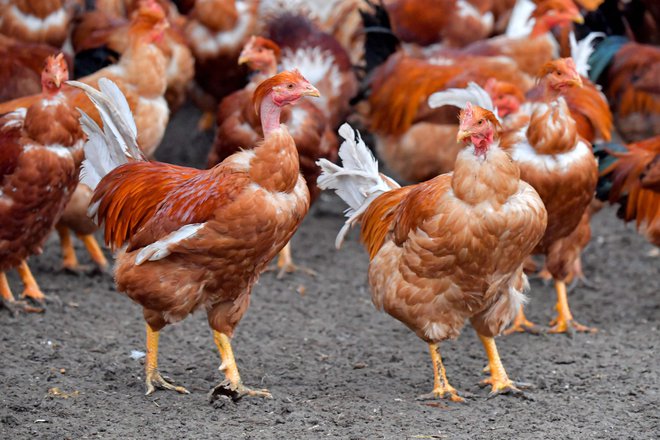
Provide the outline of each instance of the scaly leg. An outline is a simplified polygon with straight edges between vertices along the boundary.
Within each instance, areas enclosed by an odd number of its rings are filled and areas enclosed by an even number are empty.
[[[432,392],[418,397],[418,400],[424,400],[449,398],[451,401],[458,402],[464,402],[463,398],[459,396],[457,391],[450,385],[446,376],[446,373],[437,344],[433,343],[428,343],[434,370],[434,388]]]
[[[534,334],[538,334],[541,333],[541,329],[535,324],[528,320],[524,314],[523,305],[521,305],[519,311],[514,320],[511,326],[502,333],[505,335],[509,335],[516,332],[526,332]]]
[[[25,312],[38,313],[43,312],[43,309],[31,306],[24,301],[15,301],[9,285],[8,281],[4,272],[0,272],[0,300],[5,307],[15,315],[19,310],[16,306],[20,306],[20,310]]]
[[[63,268],[72,271],[78,271],[79,265],[69,230],[66,226],[57,225],[56,229],[60,239],[60,244],[62,252],[62,256]]]
[[[228,395],[234,400],[238,400],[243,397],[248,396],[252,397],[273,398],[268,389],[253,390],[243,385],[235,360],[229,337],[225,334],[214,330],[213,334],[215,343],[220,354],[222,363],[219,368],[225,375],[225,380],[218,385],[211,391],[211,395],[221,394]]]
[[[215,114],[209,111],[205,111],[202,115],[198,121],[197,125],[197,129],[202,132],[211,130],[215,126],[216,118]]]
[[[175,386],[163,378],[157,369],[158,365],[158,352],[159,332],[153,330],[149,324],[146,324],[147,350],[145,363],[146,385],[147,390],[145,394],[149,395],[153,393],[156,387],[168,390],[173,390],[185,394],[189,394],[189,392],[186,388],[179,386]]]
[[[298,266],[294,264],[292,259],[291,252],[291,243],[289,242],[280,252],[278,258],[277,266],[279,270],[277,277],[279,279],[283,278],[286,273],[292,273],[298,270],[300,270],[312,276],[316,276],[318,274],[311,269],[302,266]]]
[[[78,236],[84,244],[89,254],[92,259],[101,270],[105,271],[108,267],[108,262],[102,250],[99,245],[94,236],[90,234],[91,235],[78,235]]]
[[[24,290],[21,296],[23,298],[27,297],[39,302],[43,302],[45,300],[45,296],[39,287],[30,270],[25,260],[23,260],[19,266],[18,271],[19,275],[23,282],[24,286]]]
[[[523,392],[518,388],[523,388],[530,385],[521,383],[516,383],[510,380],[501,362],[497,349],[494,338],[478,335],[484,347],[489,361],[489,369],[491,376],[487,379],[480,382],[481,386],[492,385],[490,396],[509,393],[520,394]]]
[[[597,329],[584,326],[575,321],[569,307],[567,298],[566,285],[563,281],[556,281],[555,284],[557,295],[557,302],[556,307],[558,314],[556,318],[550,323],[551,327],[548,333],[566,333],[570,335],[575,332],[596,332]]]

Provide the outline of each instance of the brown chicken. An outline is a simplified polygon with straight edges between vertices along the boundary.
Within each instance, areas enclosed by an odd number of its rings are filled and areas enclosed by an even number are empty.
[[[45,298],[29,269],[26,260],[29,256],[41,253],[41,247],[62,213],[78,181],[79,153],[83,145],[83,134],[78,121],[78,113],[68,102],[61,90],[62,82],[68,78],[68,71],[62,55],[49,57],[42,73],[42,92],[39,100],[27,108],[19,108],[2,116],[0,122],[0,225],[0,294],[5,302],[11,305],[14,300],[4,272],[17,267],[25,288],[22,296],[41,302]],[[24,304],[26,311],[35,310]]]
[[[247,86],[223,99],[218,111],[218,128],[213,146],[208,159],[208,167],[214,166],[236,152],[254,145],[263,137],[260,121],[254,111],[253,98],[254,91],[261,82],[277,73],[277,64],[280,48],[273,41],[260,37],[252,37],[241,53],[238,63],[245,63],[253,73]],[[332,161],[336,160],[338,144],[336,137],[326,117],[313,102],[305,101],[290,110],[285,108],[282,113],[282,122],[287,125],[298,149],[301,172],[307,183],[312,204],[321,192],[315,183],[321,171],[316,164],[317,159],[326,158]],[[314,275],[313,270],[294,265],[289,244],[282,251],[278,260],[279,277],[299,269]]]
[[[45,43],[57,48],[61,48],[68,36],[70,23],[75,13],[75,9],[81,2],[77,0],[5,0],[0,5],[0,33],[29,43]]]
[[[205,130],[213,128],[214,113],[220,100],[229,94],[246,85],[246,69],[238,64],[239,54],[250,37],[257,33],[259,0],[196,0],[193,8],[188,15],[189,21],[184,31],[195,58],[195,79],[196,87],[193,91],[192,97],[195,102],[205,113],[199,123],[199,128]]]
[[[248,307],[251,289],[268,263],[290,239],[309,209],[309,193],[299,170],[298,154],[294,142],[285,125],[279,124],[282,107],[295,104],[305,96],[318,96],[319,92],[298,73],[286,71],[262,82],[254,94],[254,105],[262,121],[264,139],[254,149],[238,152],[209,170],[200,170],[145,160],[136,143],[136,127],[125,99],[111,81],[103,79],[99,82],[101,93],[81,83],[74,83],[93,96],[97,105],[104,109],[104,132],[88,117],[83,115],[83,125],[89,137],[81,181],[95,190],[89,213],[104,227],[106,243],[118,251],[114,274],[118,289],[143,307],[147,330],[146,386],[148,395],[158,387],[188,393],[185,388],[169,384],[156,370],[159,331],[168,324],[182,320],[196,309],[205,309],[221,358],[226,380],[214,390],[237,398],[248,396],[271,397],[267,390],[251,390],[242,384],[230,343],[235,328]]]
[[[568,87],[581,87],[582,81],[571,58],[557,60],[547,64],[539,76],[538,92],[533,92],[536,100],[526,103],[508,123],[511,137],[507,141],[507,149],[520,168],[522,179],[534,187],[544,201],[548,214],[548,225],[545,234],[533,253],[546,256],[545,266],[554,280],[557,293],[557,316],[551,324],[550,333],[565,333],[594,330],[578,323],[573,317],[568,304],[565,282],[590,236],[589,222],[583,220],[594,195],[597,181],[598,167],[590,144],[579,137],[575,121],[571,115],[563,96]],[[509,332],[518,331],[538,331],[537,327],[526,319],[521,307],[520,313]]]
[[[459,155],[453,172],[416,185],[401,187],[378,172],[377,163],[362,141],[347,124],[339,132],[346,140],[340,149],[343,168],[322,160],[319,164],[324,169],[318,184],[323,188],[332,188],[349,206],[347,222],[337,238],[338,246],[350,225],[360,222],[362,240],[370,255],[369,280],[374,305],[405,324],[429,345],[434,371],[434,387],[431,393],[420,398],[448,398],[455,402],[463,400],[448,382],[438,348],[439,342],[457,337],[466,319],[470,319],[484,346],[489,359],[491,377],[481,383],[492,387],[491,393],[519,392],[518,385],[510,380],[500,360],[493,338],[507,326],[524,300],[523,292],[528,286],[522,263],[543,235],[546,224],[546,214],[542,201],[532,187],[519,178],[520,171],[498,144],[499,123],[488,104],[490,110],[469,104],[461,113],[458,139],[468,144]]]
[[[603,165],[601,173],[601,179],[608,190],[599,192],[599,197],[612,203],[621,205],[618,215],[627,222],[635,220],[637,229],[655,246],[660,246],[660,135],[649,139],[628,145],[615,151],[608,148],[607,154],[610,158],[600,158]]]

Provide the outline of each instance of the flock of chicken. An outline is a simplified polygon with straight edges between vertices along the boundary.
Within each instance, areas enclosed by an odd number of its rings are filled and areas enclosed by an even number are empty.
[[[463,400],[447,379],[437,344],[457,336],[468,318],[487,350],[492,393],[520,392],[504,370],[493,338],[503,332],[540,331],[522,312],[528,272],[555,280],[558,313],[548,332],[594,331],[574,319],[567,300],[567,285],[583,278],[579,256],[590,239],[590,217],[607,201],[621,205],[620,215],[660,246],[660,54],[659,13],[655,0],[382,0],[272,1],[268,0],[2,0],[0,4],[0,287],[4,305],[12,310],[39,311],[45,299],[25,260],[39,253],[51,231],[58,231],[65,269],[79,270],[70,232],[79,237],[101,270],[109,265],[93,234],[100,228],[115,256],[114,275],[118,289],[143,307],[147,333],[146,384],[148,395],[157,387],[188,393],[162,378],[157,367],[158,331],[200,308],[206,310],[226,379],[212,391],[233,397],[270,396],[267,390],[252,390],[242,383],[230,344],[234,329],[248,308],[251,288],[270,261],[279,254],[280,275],[296,270],[288,243],[322,189],[332,189],[348,204],[347,220],[335,244],[357,223],[370,258],[369,279],[374,305],[404,323],[429,345],[434,369],[434,389],[424,397]],[[206,170],[201,170],[152,161],[170,117],[189,98],[204,111],[199,130],[217,128]],[[402,186],[380,172],[374,156],[348,120],[364,129],[387,169],[412,185]],[[25,286],[21,300],[14,299],[4,272],[16,267]],[[542,267],[535,264],[534,255],[544,256]]]

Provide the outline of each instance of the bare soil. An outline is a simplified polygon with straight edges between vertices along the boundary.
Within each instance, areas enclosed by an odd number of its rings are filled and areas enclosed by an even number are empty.
[[[426,345],[393,318],[376,311],[371,303],[366,280],[368,257],[353,235],[340,252],[333,249],[334,238],[342,223],[342,203],[329,195],[318,202],[292,241],[296,260],[318,272],[317,278],[297,273],[278,281],[273,273],[265,273],[253,291],[251,307],[236,333],[234,348],[245,384],[271,389],[274,400],[218,400],[210,404],[206,393],[221,380],[218,356],[203,313],[163,330],[160,347],[160,370],[191,390],[191,396],[162,391],[144,397],[143,361],[130,358],[133,350],[144,351],[144,326],[140,308],[115,291],[111,276],[100,274],[71,275],[60,270],[60,254],[55,238],[46,243],[44,254],[29,261],[44,292],[52,298],[45,313],[14,316],[0,309],[0,439],[152,438],[165,439],[193,438],[390,439],[656,439],[660,437],[660,332],[660,258],[651,256],[652,245],[616,218],[614,209],[605,209],[593,221],[593,239],[584,256],[585,272],[596,287],[578,287],[569,296],[576,319],[601,330],[595,334],[529,336],[520,334],[497,339],[500,353],[511,378],[536,385],[524,397],[500,396],[488,400],[488,390],[477,387],[487,357],[469,325],[458,340],[441,344],[450,382],[461,391],[473,393],[464,404],[443,403],[431,406],[414,398],[432,389],[432,369]],[[159,154],[159,159],[202,166],[212,136],[194,132],[198,113],[188,107],[175,116]],[[553,316],[554,288],[533,279],[527,316],[545,325]],[[22,289],[14,272],[9,278],[16,295]],[[92,264],[79,245],[82,262]]]

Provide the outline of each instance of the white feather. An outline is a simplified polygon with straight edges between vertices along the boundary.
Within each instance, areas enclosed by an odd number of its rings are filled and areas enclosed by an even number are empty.
[[[588,76],[590,68],[588,61],[591,55],[594,51],[593,42],[596,38],[605,37],[605,34],[600,32],[591,32],[583,39],[578,42],[573,31],[570,31],[569,38],[571,50],[571,55],[576,65],[577,72],[582,76]]]
[[[182,241],[193,237],[201,228],[205,226],[205,223],[197,223],[195,224],[188,224],[169,234],[163,238],[141,249],[138,254],[135,260],[135,265],[139,265],[146,261],[154,261],[162,259],[171,254],[173,248]]]
[[[436,108],[447,105],[452,105],[464,109],[468,102],[483,108],[493,113],[497,118],[501,122],[496,109],[489,94],[484,89],[474,82],[470,82],[467,88],[454,88],[439,92],[433,93],[428,99],[428,105],[432,108]]]
[[[349,206],[345,213],[348,218],[338,235],[335,244],[339,249],[350,226],[356,223],[358,218],[368,207],[370,203],[383,193],[400,186],[395,181],[383,175],[378,172],[378,163],[360,136],[349,124],[345,123],[339,128],[339,133],[344,140],[339,150],[339,155],[343,166],[336,165],[325,159],[317,160],[317,165],[323,170],[316,183],[322,189],[333,189]]]
[[[506,36],[510,38],[523,38],[530,35],[534,26],[535,20],[531,18],[531,15],[536,8],[536,5],[530,0],[517,0],[517,1],[511,13],[505,33]]]
[[[100,91],[86,84],[75,81],[66,81],[69,85],[82,89],[96,107],[103,123],[103,129],[90,117],[81,110],[80,123],[88,139],[84,146],[85,156],[81,171],[81,181],[94,190],[102,178],[115,168],[132,160],[146,160],[137,145],[137,130],[135,122],[125,97],[115,83],[106,78],[101,78],[98,83]],[[88,214],[93,215],[94,211],[91,206]]]

